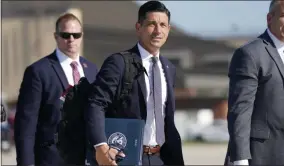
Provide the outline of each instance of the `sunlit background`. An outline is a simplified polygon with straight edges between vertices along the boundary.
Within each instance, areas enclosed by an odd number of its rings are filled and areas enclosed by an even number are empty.
[[[167,42],[161,51],[162,55],[170,59],[177,66],[176,90],[176,124],[183,140],[183,152],[186,165],[205,164],[223,164],[227,146],[228,136],[226,116],[227,112],[227,99],[228,79],[227,74],[228,64],[235,49],[263,33],[266,28],[266,15],[269,5],[269,1],[163,1],[170,10],[172,15],[171,21],[172,29]],[[28,65],[54,51],[55,45],[53,34],[55,27],[55,22],[59,15],[67,11],[71,12],[82,20],[84,31],[84,37],[81,55],[95,63],[100,67],[105,58],[112,53],[131,48],[136,42],[135,29],[134,25],[137,20],[139,7],[144,1],[49,1],[2,1],[1,8],[2,15],[1,50],[1,96],[3,103],[9,111],[8,120],[1,125],[1,133],[2,165],[16,165],[15,149],[13,143],[13,122],[17,97],[24,70]]]

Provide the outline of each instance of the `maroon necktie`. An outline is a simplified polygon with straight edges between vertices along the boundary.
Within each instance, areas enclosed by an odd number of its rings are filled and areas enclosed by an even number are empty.
[[[74,83],[74,85],[78,84],[78,83],[80,79],[80,74],[78,70],[78,63],[75,61],[74,61],[70,64],[72,68],[73,73],[72,71],[73,75]]]

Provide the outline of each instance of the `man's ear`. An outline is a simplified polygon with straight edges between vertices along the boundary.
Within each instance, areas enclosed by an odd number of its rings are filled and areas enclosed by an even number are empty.
[[[138,22],[135,24],[136,33],[139,37],[139,33],[142,25]]]
[[[141,27],[141,25],[138,21],[135,25],[136,32],[137,31],[139,31]]]
[[[54,38],[56,41],[58,37],[55,31],[54,33]]]

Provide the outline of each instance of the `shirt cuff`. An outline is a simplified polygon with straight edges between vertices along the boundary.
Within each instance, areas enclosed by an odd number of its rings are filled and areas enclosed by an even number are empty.
[[[104,142],[94,145],[94,149],[95,148],[101,145],[108,144],[105,142]]]
[[[233,164],[236,165],[249,165],[248,160],[237,160],[239,161],[234,161]]]

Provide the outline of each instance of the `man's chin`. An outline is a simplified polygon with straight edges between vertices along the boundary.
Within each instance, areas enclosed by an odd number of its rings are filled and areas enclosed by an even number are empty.
[[[78,54],[78,51],[73,49],[71,49],[66,51],[70,54]]]
[[[157,49],[161,48],[162,44],[160,43],[152,43],[152,47],[156,49]]]
[[[64,53],[70,57],[75,58],[79,53],[76,51],[70,50],[66,50],[68,51],[64,51],[66,52]]]
[[[163,44],[163,42],[159,41],[151,41],[151,45],[154,47],[159,47],[160,48]]]

